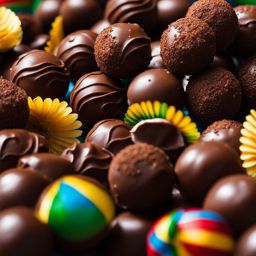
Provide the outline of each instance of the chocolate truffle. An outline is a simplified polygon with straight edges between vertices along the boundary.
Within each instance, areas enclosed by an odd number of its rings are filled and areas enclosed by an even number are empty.
[[[227,1],[223,0],[199,0],[192,4],[187,13],[186,17],[198,18],[206,22],[213,29],[216,34],[216,46],[218,50],[225,49],[233,42],[237,34],[238,28],[238,20],[235,12],[232,7]]]
[[[88,29],[93,25],[99,20],[101,19],[103,15],[101,7],[98,1],[92,0],[65,0],[62,4],[60,10],[60,14],[63,18],[63,20],[64,30],[66,34],[69,34],[78,30],[84,29]]]
[[[152,68],[151,69],[155,68],[160,69],[160,68],[164,68],[164,66],[162,58],[160,54],[160,41],[153,41],[155,42],[151,42],[151,54],[152,58],[149,65],[148,64],[148,68]]]
[[[235,235],[238,236],[244,231],[252,225],[256,223],[256,180],[246,175],[231,175],[220,180],[212,187],[208,193],[204,202],[204,209],[210,210],[219,213],[230,225]]]
[[[2,210],[14,206],[23,206],[34,207],[42,191],[50,182],[48,178],[40,173],[29,169],[20,169],[10,169],[0,174],[0,210]]]
[[[164,65],[172,72],[181,76],[194,74],[200,71],[211,64],[216,50],[216,44],[215,33],[207,23],[201,20],[194,18],[184,18],[180,19],[175,22],[171,23],[167,29],[163,32],[160,43],[161,50],[161,54],[163,61]]]
[[[160,149],[151,145],[139,143],[127,147],[117,154],[113,159],[110,165],[108,177],[111,191],[118,206],[124,209],[128,209],[134,211],[143,211],[151,209],[171,200],[171,195],[174,182],[174,174],[173,167],[169,160],[168,156]]]
[[[105,246],[103,246],[104,250],[106,256],[146,256],[146,240],[147,234],[152,224],[149,220],[141,216],[128,212],[123,212],[116,217],[112,222],[110,228],[109,234],[105,240]]]
[[[37,35],[33,41],[32,41],[30,45],[31,49],[32,49],[45,50],[43,49],[47,46],[47,42],[50,40],[50,36],[47,34],[41,34]]]
[[[88,142],[86,143],[77,143],[73,145],[68,148],[62,153],[62,157],[71,162],[75,171],[80,174],[94,178],[102,183],[107,184],[108,169],[112,159],[112,155],[109,151],[98,146],[94,144]]]
[[[95,33],[98,34],[104,30],[106,28],[110,26],[110,22],[106,19],[102,19],[100,20],[92,26],[90,30]]]
[[[129,103],[130,104],[138,103],[144,101],[150,100],[151,101],[158,101],[167,103],[169,105],[174,105],[178,109],[182,110],[185,104],[185,94],[182,87],[181,81],[179,80],[171,73],[166,69],[150,69],[141,73],[135,77],[129,85],[127,95]]]
[[[215,121],[225,119],[232,119],[238,112],[240,108],[242,96],[240,83],[233,74],[229,71],[223,68],[211,68],[206,71],[194,76],[190,79],[186,89],[186,93],[188,106],[190,113],[203,123],[209,124]]]
[[[256,78],[255,80],[256,72],[256,57],[254,58],[253,58],[244,63],[240,68],[239,73],[239,79],[241,83],[242,90],[244,99],[245,99],[245,103],[247,106],[247,107],[255,109],[256,107],[256,100],[255,102],[256,94]]]
[[[156,24],[157,20],[157,11],[156,0],[108,0],[105,10],[105,17],[112,23],[136,23],[141,26],[144,30],[149,31],[153,29]]]
[[[136,24],[116,23],[103,30],[98,36],[95,43],[95,55],[97,64],[100,69],[105,73],[111,76],[118,78],[130,78],[136,75],[145,69],[148,65],[150,63],[151,57],[150,39],[140,27]]]
[[[237,243],[237,244],[234,256],[255,256],[256,254],[256,245],[255,241],[256,233],[256,225],[253,225],[242,234]]]
[[[234,42],[231,47],[232,53],[237,56],[242,57],[248,57],[252,56],[256,54],[256,6],[254,5],[242,5],[235,8],[234,9],[238,18],[239,27],[237,36]]]
[[[71,77],[75,82],[83,75],[90,72],[98,70],[94,54],[94,45],[97,35],[97,34],[88,30],[81,30],[76,32],[72,33],[65,37],[57,48],[56,55],[63,61],[70,72]]]
[[[70,104],[73,109],[79,116],[79,120],[86,126],[92,127],[95,123],[101,120],[108,118],[122,118],[127,108],[126,87],[118,80],[112,79],[100,71],[92,72],[93,73],[86,74],[79,79],[72,91],[70,99]]]
[[[207,127],[207,129],[201,134],[200,141],[213,141],[222,142],[230,146],[240,155],[240,151],[239,149],[240,145],[240,141],[239,140],[241,136],[241,134],[242,124],[236,121],[232,120],[227,120],[223,120],[214,122],[214,123]]]
[[[95,124],[93,128],[89,131],[85,139],[85,142],[89,142],[95,144],[100,147],[106,149],[111,152],[111,153],[116,154],[122,149],[131,144],[132,144],[129,126],[124,122],[120,120],[116,119],[106,119],[104,120],[99,122]]]
[[[175,171],[178,181],[178,182],[185,197],[189,199],[190,201],[198,203],[202,202],[212,185],[219,179],[225,176],[242,172],[242,168],[239,156],[234,149],[224,143],[211,141],[213,142],[198,142],[186,148],[182,153],[178,159],[175,166]]]
[[[17,167],[23,169],[32,169],[41,174],[45,176],[52,181],[61,177],[62,176],[71,174],[75,174],[74,169],[71,163],[58,155],[53,154],[49,153],[36,153],[32,154],[26,155],[20,158]]]
[[[10,81],[3,79],[2,80],[0,76],[0,129],[13,128],[24,128],[28,120],[29,114],[29,110],[27,98],[28,97],[25,91],[15,85]]]
[[[216,53],[214,57],[213,61],[211,65],[211,67],[222,67],[228,70],[233,73],[235,72],[235,65],[233,61],[231,56],[225,53]]]
[[[34,16],[29,14],[18,14],[18,16],[21,22],[22,30],[23,34],[22,41],[23,44],[30,44],[34,39],[38,32],[37,33],[38,28],[35,21]]]
[[[53,254],[53,243],[51,234],[49,228],[45,225],[38,221],[31,209],[24,207],[13,207],[0,212],[0,250],[1,256],[26,256],[30,255],[45,256],[49,256]]]
[[[66,95],[69,84],[69,71],[65,68],[64,63],[51,53],[39,50],[34,50],[25,53],[19,57],[17,61],[13,64],[10,70],[10,80],[17,85],[22,88],[26,91],[28,95],[34,98],[38,96],[45,98],[49,97],[53,99],[56,98],[63,99]]]
[[[19,158],[23,156],[28,154],[40,152],[44,152],[47,150],[45,138],[35,133],[29,132],[25,130],[19,129],[8,129],[0,131],[0,172],[7,169],[16,167]]]

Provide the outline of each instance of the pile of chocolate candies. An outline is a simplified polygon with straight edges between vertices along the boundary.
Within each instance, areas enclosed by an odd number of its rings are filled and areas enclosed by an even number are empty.
[[[197,0],[193,3],[187,0],[44,0],[40,1],[7,1],[0,9],[0,235],[0,256],[46,256],[50,255],[117,256],[256,256],[256,103],[256,23],[256,1]]]

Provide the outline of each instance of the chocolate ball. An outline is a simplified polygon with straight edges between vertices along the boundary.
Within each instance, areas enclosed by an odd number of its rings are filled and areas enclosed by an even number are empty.
[[[214,57],[213,62],[212,61],[211,67],[222,67],[228,70],[233,73],[235,73],[235,69],[236,69],[235,65],[230,55],[229,55],[225,53],[216,53]]]
[[[49,153],[36,153],[32,154],[26,155],[20,158],[17,167],[25,170],[28,169],[32,169],[41,174],[45,176],[50,180],[52,181],[57,179],[65,175],[75,174],[74,169],[71,163],[58,155],[53,154]]]
[[[157,20],[157,11],[156,0],[108,0],[105,10],[105,17],[112,23],[136,23],[141,26],[144,30],[149,31],[153,29],[156,24]]]
[[[24,256],[32,255],[43,256],[53,255],[53,240],[49,229],[46,225],[41,223],[34,215],[33,211],[28,208],[24,207],[13,207],[0,212],[0,250],[1,256],[17,256],[15,255]]]
[[[244,231],[252,225],[256,223],[256,180],[246,175],[233,175],[222,179],[215,183],[208,193],[205,199],[204,204],[204,209],[210,210],[219,213],[230,225],[235,235],[238,236]]]
[[[64,30],[66,34],[69,34],[75,31],[83,29],[88,29],[93,25],[99,20],[101,19],[103,15],[101,7],[98,1],[92,0],[65,0],[62,4],[60,10],[60,14],[63,18],[63,20]]]
[[[207,129],[201,134],[200,141],[211,141],[222,142],[230,146],[240,155],[240,153],[239,146],[240,148],[240,143],[239,138],[240,140],[241,134],[242,124],[236,121],[232,120],[227,120],[223,120],[214,122],[214,123],[207,127]]]
[[[129,103],[130,104],[138,103],[144,101],[150,100],[151,101],[158,101],[167,103],[169,105],[174,105],[178,109],[182,110],[185,104],[185,94],[180,80],[179,80],[171,73],[166,69],[150,69],[141,73],[135,77],[129,85],[127,95]]]
[[[23,34],[22,41],[23,44],[30,44],[35,38],[35,37],[38,33],[38,28],[33,15],[27,14],[21,13],[23,14],[18,14],[18,16],[21,22],[22,30]]]
[[[143,211],[151,209],[167,202],[171,199],[171,195],[174,182],[174,176],[173,167],[169,160],[168,156],[160,149],[151,145],[139,143],[127,147],[117,154],[113,159],[110,165],[108,177],[111,191],[117,205],[124,209],[128,209],[134,211]]]
[[[206,22],[213,29],[216,34],[216,46],[218,50],[225,49],[233,42],[237,34],[238,28],[238,20],[235,12],[232,7],[227,1],[223,0],[199,0],[192,4],[187,13],[186,17],[191,17],[200,19]]]
[[[244,100],[245,103],[247,107],[255,109],[256,107],[256,103],[255,99],[256,95],[256,78],[255,80],[256,72],[256,57],[254,57],[246,62],[240,67],[239,72],[239,77],[238,75],[241,84]]]
[[[201,20],[194,18],[189,17],[180,19],[170,24],[168,28],[163,32],[160,43],[161,50],[161,54],[163,61],[164,65],[172,72],[181,76],[194,74],[200,71],[211,64],[216,50],[216,44],[215,33],[207,23]]]
[[[178,181],[178,182],[185,197],[189,199],[190,201],[198,203],[202,202],[205,197],[207,193],[215,182],[221,178],[228,175],[232,174],[241,173],[242,169],[241,162],[239,156],[234,149],[224,143],[212,141],[213,142],[198,142],[187,147],[182,153],[178,159],[175,166],[175,171]]]
[[[108,118],[122,118],[127,108],[126,87],[118,80],[112,79],[100,71],[92,72],[93,73],[86,74],[79,79],[72,91],[70,99],[70,104],[73,109],[79,116],[79,120],[86,126],[92,127],[96,123],[101,120]]]
[[[42,136],[35,133],[29,132],[27,130],[19,129],[8,129],[4,130],[0,130],[0,172],[7,169],[16,167],[19,158],[23,156],[28,154],[40,152],[44,152],[47,150],[45,138]]]
[[[64,63],[51,53],[46,52],[39,50],[34,50],[25,53],[19,57],[17,61],[13,64],[10,70],[10,80],[17,85],[22,88],[26,91],[28,95],[34,98],[38,96],[45,98],[49,97],[53,99],[55,98],[64,99],[68,89],[69,83],[69,71],[65,68]]]
[[[203,72],[194,76],[190,79],[186,89],[187,102],[189,111],[193,115],[199,120],[204,123],[209,124],[215,121],[225,119],[232,119],[238,112],[240,108],[242,96],[240,83],[233,74],[229,71],[222,68],[211,68]]]
[[[109,151],[114,154],[116,154],[121,150],[127,146],[131,144],[132,144],[130,132],[130,127],[124,122],[120,120],[116,119],[106,119],[104,120],[99,122],[95,124],[93,128],[89,131],[85,139],[85,142],[89,142],[94,144]]]
[[[92,26],[90,30],[95,33],[98,34],[102,32],[103,30],[111,25],[109,21],[106,19],[102,19],[100,20]]]
[[[162,58],[160,54],[160,41],[153,41],[155,42],[151,42],[151,54],[152,58],[149,65],[148,64],[148,68],[152,69],[155,68],[157,69],[164,68],[164,66]]]
[[[63,61],[70,72],[71,77],[75,82],[83,75],[90,72],[98,70],[98,68],[95,60],[94,51],[94,45],[97,35],[97,34],[88,30],[81,30],[70,34],[64,38],[60,44],[57,48],[56,55]]]
[[[125,212],[120,214],[113,220],[111,224],[109,233],[104,243],[106,245],[103,246],[105,254],[103,255],[112,256],[121,256],[119,255],[126,256],[146,256],[146,240],[147,234],[152,224],[149,220],[141,216],[129,212]]]
[[[237,36],[231,47],[232,53],[237,56],[242,57],[248,57],[252,56],[256,54],[256,6],[254,5],[240,5],[242,6],[237,6],[234,10],[238,18],[239,27]]]
[[[48,178],[40,173],[29,169],[20,169],[10,169],[0,174],[0,211],[10,207],[15,206],[23,206],[34,207],[42,191],[50,182]]]
[[[47,43],[50,39],[50,36],[47,34],[40,34],[38,35],[37,35],[33,41],[32,41],[30,45],[31,49],[33,49],[44,50],[47,45]]]
[[[0,129],[13,128],[23,128],[25,127],[29,117],[29,110],[27,97],[28,97],[25,91],[15,85],[10,81],[3,79],[2,80],[0,76]]]
[[[73,145],[68,148],[62,153],[62,157],[69,161],[72,165],[75,171],[80,174],[94,178],[102,183],[107,184],[107,179],[109,166],[112,159],[112,155],[109,151],[98,146],[94,144],[88,142],[86,143],[77,143]]]
[[[97,64],[100,69],[105,73],[116,78],[130,78],[136,75],[145,69],[148,65],[150,63],[151,57],[150,39],[140,27],[136,24],[116,23],[103,30],[98,36],[95,43],[95,55]]]
[[[240,237],[237,243],[236,248],[234,255],[235,256],[252,256],[256,255],[256,246],[255,242],[256,232],[256,226],[255,224],[252,226],[243,233]]]

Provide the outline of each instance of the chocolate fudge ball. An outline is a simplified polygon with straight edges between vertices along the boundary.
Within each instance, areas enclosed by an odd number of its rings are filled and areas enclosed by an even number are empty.
[[[30,255],[45,256],[49,256],[53,254],[53,241],[51,233],[47,225],[43,224],[35,217],[33,212],[31,209],[24,207],[13,207],[0,212],[0,248],[1,256],[26,256]]]
[[[67,35],[78,30],[84,29],[88,29],[93,25],[99,20],[101,19],[103,15],[101,7],[98,1],[92,0],[65,0],[62,4],[60,10],[60,14],[63,18],[63,22],[65,34]]]
[[[256,100],[255,102],[256,96],[256,78],[255,80],[256,74],[256,57],[254,58],[253,58],[244,63],[240,68],[239,73],[239,79],[241,83],[242,90],[245,104],[247,105],[247,107],[255,109],[256,107]]]
[[[242,96],[241,87],[239,82],[233,74],[229,71],[223,68],[211,68],[203,72],[194,76],[190,79],[186,89],[186,94],[187,98],[188,108],[191,114],[195,116],[197,119],[206,124],[209,124],[215,121],[225,119],[232,119],[238,112],[240,108]]]
[[[18,14],[18,16],[21,22],[22,30],[23,34],[22,38],[22,42],[23,44],[27,44],[29,45],[35,38],[35,37],[38,33],[38,29],[39,29],[37,25],[33,15],[27,14],[25,14],[21,13],[23,14]]]
[[[252,225],[256,223],[256,217],[255,213],[256,209],[256,180],[246,175],[232,175],[218,181],[210,190],[207,195],[204,202],[204,209],[216,212],[226,219],[226,220],[232,229],[235,235],[238,236],[248,228]]]
[[[16,62],[15,61],[10,70],[10,80],[17,85],[22,88],[26,91],[28,95],[34,98],[38,96],[45,98],[49,97],[53,99],[55,98],[64,99],[69,85],[69,73],[64,64],[64,63],[51,53],[39,50],[32,50],[21,55]]]
[[[256,53],[256,6],[254,5],[242,5],[235,8],[234,9],[235,12],[238,18],[239,27],[237,36],[231,47],[232,53],[237,56],[240,57],[250,57],[255,55]]]
[[[213,29],[216,34],[216,46],[218,50],[225,49],[233,42],[237,34],[238,28],[238,20],[235,12],[232,7],[227,1],[223,0],[199,0],[192,4],[192,5],[188,10],[186,17],[191,17],[200,19],[206,22]]]
[[[211,67],[222,67],[228,70],[233,73],[235,73],[236,68],[231,56],[226,53],[216,53],[214,57],[213,61],[211,65]]]
[[[32,49],[45,50],[43,49],[47,46],[47,42],[50,40],[50,36],[47,34],[41,34],[37,35],[33,41],[32,41],[30,45],[31,49]]]
[[[90,30],[95,33],[98,34],[103,31],[103,30],[111,25],[110,22],[106,19],[102,19],[100,20],[92,26]]]
[[[130,132],[130,127],[124,122],[120,120],[116,119],[106,119],[104,120],[99,122],[95,124],[91,130],[88,133],[85,139],[85,142],[89,142],[94,144],[109,151],[114,154],[116,154],[121,150],[127,146],[131,144],[132,144]]]
[[[75,82],[83,75],[90,72],[98,70],[98,68],[95,60],[94,51],[94,45],[97,35],[97,34],[88,30],[81,30],[70,34],[66,37],[65,37],[57,48],[56,55],[63,61],[70,72],[71,78]]]
[[[3,79],[2,80],[0,76],[0,129],[13,128],[23,128],[25,127],[29,117],[28,97],[25,91],[14,84],[10,81]]]
[[[145,211],[161,205],[171,200],[171,195],[174,182],[174,174],[173,167],[169,160],[168,156],[160,149],[151,145],[139,143],[127,147],[121,151],[114,157],[110,165],[108,177],[111,191],[118,206],[124,209],[128,209],[134,211]]]
[[[150,63],[151,57],[150,39],[140,27],[136,24],[116,23],[103,30],[98,36],[95,43],[95,55],[97,64],[100,69],[105,73],[116,78],[130,78],[136,75],[145,69],[148,65]]]
[[[152,58],[149,65],[148,66],[149,69],[158,68],[156,69],[161,68],[165,68],[163,62],[162,58],[160,54],[160,41],[153,41],[155,42],[151,42],[151,54]]]
[[[234,149],[224,143],[211,141],[212,142],[198,142],[186,148],[182,153],[178,159],[175,166],[175,171],[181,190],[186,198],[193,202],[201,203],[212,186],[216,181],[225,176],[242,172],[242,168],[241,163],[239,156]]]
[[[74,111],[79,115],[79,120],[86,126],[91,127],[97,122],[107,118],[122,118],[127,108],[126,90],[125,86],[121,81],[113,79],[106,75],[100,71],[90,73],[86,74],[79,79],[72,91],[70,99],[70,104]]]
[[[174,105],[178,109],[182,110],[185,104],[185,94],[180,80],[177,79],[176,76],[171,73],[166,69],[150,69],[141,73],[135,77],[129,85],[127,95],[129,104],[139,103],[140,102],[149,100],[152,101],[158,101],[167,103],[169,105]]]
[[[176,74],[181,76],[194,74],[200,71],[208,66],[212,63],[215,53],[216,49],[216,44],[215,33],[207,23],[201,20],[194,18],[190,17],[180,19],[170,24],[168,28],[163,32],[161,39],[161,54],[163,61],[164,65],[172,72]]]
[[[157,11],[156,0],[108,0],[105,10],[105,17],[112,23],[136,23],[141,26],[144,30],[149,31],[153,29],[156,24],[157,20]]]
[[[222,142],[230,146],[240,155],[240,153],[239,146],[240,148],[240,143],[239,138],[240,140],[241,134],[242,124],[236,121],[232,120],[227,120],[223,120],[214,122],[214,123],[207,127],[207,129],[201,134],[200,141],[211,141]]]

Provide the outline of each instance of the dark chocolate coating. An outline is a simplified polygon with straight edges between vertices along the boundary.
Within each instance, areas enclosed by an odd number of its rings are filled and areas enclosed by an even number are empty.
[[[135,77],[129,85],[127,95],[129,103],[130,104],[138,103],[144,101],[158,101],[167,103],[169,105],[174,105],[178,109],[182,110],[185,104],[185,94],[182,87],[181,81],[179,80],[171,73],[166,69],[150,69],[141,73]]]
[[[220,142],[198,142],[186,148],[182,153],[178,159],[175,166],[175,171],[178,181],[178,182],[185,197],[189,199],[190,201],[199,203],[203,201],[207,193],[215,182],[221,178],[232,174],[241,173],[242,169],[241,162],[239,156],[234,149],[225,144]]]
[[[98,34],[103,31],[103,30],[109,26],[110,26],[110,22],[106,19],[102,19],[100,20],[92,26],[90,30],[95,33]]]
[[[33,49],[44,50],[44,49],[47,45],[48,40],[49,42],[50,36],[47,34],[41,34],[37,35],[33,41],[32,41],[30,45],[31,49]]]
[[[98,36],[95,43],[95,55],[97,64],[100,69],[105,73],[116,78],[130,78],[136,75],[145,69],[148,65],[150,63],[151,57],[150,39],[140,27],[136,24],[116,23],[103,30]]]
[[[71,78],[75,82],[83,75],[90,72],[98,70],[98,68],[95,60],[94,51],[94,45],[97,35],[97,34],[88,30],[81,30],[70,34],[66,37],[65,37],[57,48],[56,55],[63,61],[70,72]]]
[[[256,245],[255,241],[256,233],[256,226],[255,224],[252,226],[243,233],[240,237],[237,243],[236,248],[234,255],[235,256],[255,256],[256,254]]]
[[[65,34],[67,35],[78,30],[84,29],[88,29],[104,16],[103,15],[101,7],[98,1],[92,0],[65,0],[62,4],[60,10],[60,14],[63,18],[63,22]]]
[[[105,246],[103,246],[104,250],[106,256],[146,256],[146,240],[147,234],[152,224],[149,220],[141,216],[129,212],[125,212],[120,214],[113,220],[111,224],[109,233],[104,242]]]
[[[233,73],[235,72],[235,65],[230,55],[223,53],[216,53],[214,57],[213,61],[211,65],[211,67],[221,67],[226,69]]]
[[[207,23],[201,20],[194,18],[189,17],[180,19],[170,24],[166,30],[162,33],[160,44],[161,50],[161,54],[163,61],[164,65],[172,72],[180,76],[189,75],[195,74],[204,69],[212,63],[215,54],[216,48],[216,44],[215,33]]]
[[[195,116],[197,119],[206,124],[210,124],[217,120],[228,119],[232,119],[238,112],[240,108],[242,98],[242,94],[241,87],[239,82],[233,74],[229,71],[222,68],[211,68],[203,72],[194,76],[190,79],[186,89],[186,94],[187,98],[188,108],[191,114]]]
[[[86,126],[92,127],[97,122],[107,118],[122,118],[127,108],[126,87],[118,80],[112,79],[100,71],[92,72],[93,73],[86,74],[79,79],[72,91],[70,99],[70,104],[73,109],[79,116],[79,120]]]
[[[22,38],[22,42],[23,44],[27,44],[29,45],[35,38],[35,37],[38,33],[38,28],[33,15],[27,14],[18,14],[18,16],[21,22],[22,30],[23,34]]]
[[[17,167],[23,169],[32,169],[41,174],[45,176],[50,180],[52,181],[61,177],[61,176],[75,174],[74,169],[71,163],[58,155],[53,154],[49,153],[36,153],[32,154],[26,155],[20,158]]]
[[[205,199],[204,204],[204,209],[214,211],[220,214],[228,223],[232,229],[235,235],[238,236],[248,228],[252,225],[256,223],[256,180],[253,178],[246,175],[233,175],[222,179],[215,183],[208,193]]]
[[[41,256],[49,256],[53,255],[53,241],[52,236],[48,227],[37,220],[32,210],[28,208],[24,207],[13,207],[0,212],[0,250],[1,256],[30,256],[34,255]]]
[[[234,10],[238,18],[239,27],[237,36],[231,47],[232,53],[237,56],[242,57],[250,57],[255,55],[256,53],[256,6],[254,5],[240,5],[242,6],[237,6]]]
[[[202,0],[194,2],[188,10],[186,17],[191,17],[198,18],[206,22],[213,29],[216,34],[216,46],[217,50],[225,49],[231,45],[235,38],[237,34],[238,28],[238,20],[235,12],[230,4],[225,0]]]
[[[88,142],[86,143],[77,143],[73,145],[68,148],[62,153],[62,157],[63,157],[71,163],[75,171],[78,173],[94,178],[102,183],[107,184],[107,180],[108,170],[110,163],[112,159],[112,155],[109,151],[98,146],[94,144]]]
[[[244,101],[247,107],[255,109],[256,107],[256,100],[255,102],[256,94],[256,78],[255,80],[256,72],[256,57],[250,59],[241,66],[239,70],[239,77],[238,75],[241,84],[243,95],[245,101]]]
[[[105,10],[105,17],[112,23],[136,23],[141,26],[144,30],[149,31],[153,29],[156,24],[157,20],[157,11],[156,0],[108,0]]]
[[[142,143],[138,143],[127,147],[118,153],[113,159],[110,165],[108,177],[111,191],[117,205],[124,209],[128,209],[134,211],[142,211],[149,210],[168,202],[171,198],[173,185],[174,185],[174,174],[173,167],[169,160],[168,156],[160,149],[151,145]]]
[[[25,127],[29,117],[29,108],[28,104],[27,95],[25,91],[15,85],[10,81],[3,79],[2,80],[0,76],[0,92],[1,90],[0,97],[0,129],[15,128],[23,128]]]
[[[236,121],[231,120],[227,120],[223,120],[214,122],[214,123],[207,127],[207,129],[201,134],[200,141],[211,141],[222,142],[230,146],[240,155],[240,151],[239,149],[240,145],[240,141],[239,140],[241,136],[241,134],[242,124]]]
[[[148,64],[148,68],[152,68],[151,69],[155,68],[159,69],[161,68],[165,68],[163,62],[162,58],[160,54],[160,41],[153,41],[155,42],[151,42],[151,54],[152,58],[149,65]]]
[[[40,173],[30,169],[20,169],[10,169],[0,174],[0,211],[10,207],[17,206],[23,206],[34,207],[42,191],[50,182],[48,178]],[[1,254],[1,247],[0,252]]]
[[[10,80],[17,85],[22,88],[26,91],[28,95],[34,98],[38,96],[45,98],[49,97],[53,99],[56,98],[62,99],[65,97],[69,84],[69,73],[64,64],[64,63],[51,53],[46,52],[39,50],[34,50],[25,53],[19,57],[17,61],[13,64],[10,70]]]
[[[93,128],[89,131],[85,139],[85,142],[89,142],[95,144],[100,147],[106,149],[114,154],[116,154],[121,150],[132,143],[131,139],[130,130],[129,126],[124,122],[120,120],[116,119],[105,119],[95,124]]]

